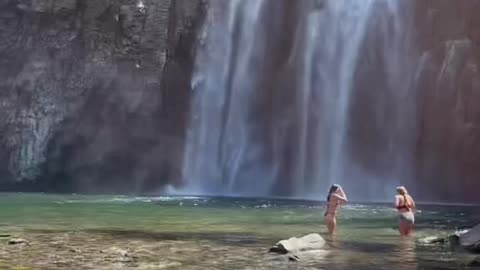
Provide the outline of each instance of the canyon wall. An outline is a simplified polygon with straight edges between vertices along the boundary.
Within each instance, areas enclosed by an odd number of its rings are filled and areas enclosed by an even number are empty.
[[[420,66],[417,89],[418,135],[415,149],[416,165],[416,182],[420,193],[428,194],[431,199],[448,200],[453,197],[460,201],[464,200],[480,202],[477,192],[480,188],[480,112],[480,17],[476,14],[480,7],[480,2],[473,0],[450,1],[446,0],[424,0],[416,2],[415,22],[417,33],[417,41],[420,51]]]

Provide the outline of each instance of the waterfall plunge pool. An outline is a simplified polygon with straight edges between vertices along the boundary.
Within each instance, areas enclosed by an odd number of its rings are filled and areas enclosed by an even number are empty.
[[[429,236],[445,236],[458,229],[470,227],[480,222],[480,211],[478,207],[458,206],[422,205],[417,216],[417,229],[415,237],[410,239],[401,239],[397,234],[395,212],[389,205],[373,204],[352,204],[342,208],[338,219],[339,229],[337,238],[329,243],[324,256],[294,262],[286,262],[266,251],[279,240],[315,232],[325,236],[326,228],[323,221],[324,203],[319,202],[267,199],[196,197],[152,197],[16,194],[0,194],[0,269],[329,269],[463,269],[462,264],[471,257],[442,244],[425,244],[420,240]],[[28,240],[30,245],[8,245],[8,240],[15,237]]]

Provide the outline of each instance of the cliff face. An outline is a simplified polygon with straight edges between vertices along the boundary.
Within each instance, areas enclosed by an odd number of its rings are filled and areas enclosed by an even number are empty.
[[[355,95],[352,101],[352,120],[353,126],[350,132],[352,155],[362,168],[381,177],[381,181],[396,180],[410,187],[411,191],[424,201],[480,202],[477,192],[480,188],[478,180],[480,176],[480,109],[480,19],[476,14],[480,7],[480,2],[475,0],[411,0],[402,3],[410,7],[411,14],[403,14],[407,21],[405,32],[397,42],[410,39],[413,45],[397,64],[408,68],[393,84],[389,86],[385,79],[390,71],[385,67],[384,62],[375,62],[375,54],[383,46],[373,39],[361,59],[367,68],[358,70]],[[370,33],[381,32],[381,26]],[[396,50],[386,50],[393,55]],[[392,172],[398,179],[391,179]]]
[[[230,93],[221,101],[203,105],[213,111],[225,104],[236,107],[231,114],[218,121],[205,121],[212,131],[206,136],[215,137],[215,124],[229,127],[227,139],[220,135],[216,143],[227,146],[216,156],[215,151],[200,170],[215,162],[220,169],[204,178],[220,178],[209,182],[207,186],[225,186],[225,190],[253,192],[263,188],[252,175],[262,175],[262,182],[272,183],[272,192],[276,194],[304,196],[311,191],[327,190],[329,181],[339,182],[351,190],[356,190],[355,198],[379,200],[390,197],[396,185],[405,184],[419,200],[446,201],[479,201],[468,185],[475,185],[476,175],[468,172],[463,162],[452,156],[443,148],[459,150],[460,145],[478,135],[462,133],[453,119],[457,111],[449,92],[459,96],[470,91],[460,86],[473,84],[476,78],[470,74],[479,60],[471,53],[477,51],[472,30],[476,29],[473,12],[479,1],[466,0],[458,2],[418,0],[378,1],[366,1],[365,5],[371,5],[366,34],[360,42],[353,37],[362,29],[349,26],[352,21],[353,13],[348,16],[328,9],[336,1],[289,1],[274,0],[263,2],[266,12],[257,14],[247,4],[238,6],[237,17],[250,18],[242,13],[248,10],[253,15],[249,22],[255,31],[248,44],[242,37],[245,26],[234,19],[231,26],[238,34],[225,37],[221,46],[228,46],[234,56],[242,55],[242,67],[234,60],[225,69],[226,76],[236,80],[221,91],[206,89],[219,95]],[[336,120],[341,104],[338,100],[350,75],[339,76],[325,69],[348,73],[350,68],[354,69],[352,88],[347,89],[349,102],[345,122]],[[327,173],[335,168],[329,164],[336,154],[333,145],[338,137],[343,137],[345,162],[341,166],[340,173]],[[358,50],[344,47],[347,42],[361,43],[358,59],[342,59],[343,53],[347,53],[353,58]],[[346,1],[337,1],[341,7],[360,13],[362,9]],[[470,147],[461,159],[472,158],[478,152]],[[448,47],[459,42],[459,52],[448,53]],[[455,134],[445,134],[440,126],[451,127]],[[353,31],[350,38],[343,38],[338,32]],[[248,102],[236,100],[228,96],[240,96],[244,94]],[[240,122],[235,114],[239,111],[247,116]],[[251,79],[256,81],[247,87],[242,83]],[[451,70],[450,75],[437,81],[447,70]],[[202,75],[223,79],[213,74]],[[332,62],[325,64],[335,52]],[[247,65],[249,70],[237,71]],[[467,65],[470,73],[463,73]],[[237,106],[243,106],[250,106],[245,110]],[[310,27],[311,22],[316,22],[316,26]],[[347,61],[349,65],[338,67]],[[249,146],[241,146],[247,140]],[[221,182],[226,177],[228,184]],[[444,87],[453,88],[445,92]],[[212,119],[217,114],[209,114]],[[253,95],[248,94],[254,88]],[[329,49],[330,55],[324,52]]]
[[[403,14],[405,31],[387,50],[375,36],[384,29],[385,24],[379,24],[370,30],[368,45],[360,59],[360,67],[356,74],[355,91],[351,106],[351,127],[349,131],[350,150],[355,163],[365,172],[378,178],[379,184],[383,181],[394,181],[405,185],[423,201],[480,202],[477,192],[480,188],[480,129],[480,95],[480,19],[476,14],[480,7],[480,2],[475,0],[412,0],[401,2],[409,13]],[[390,70],[384,59],[396,61],[397,69]],[[393,74],[398,78],[390,82],[385,80]],[[399,58],[391,58],[399,50],[403,50]],[[394,32],[393,27],[383,34],[388,35]],[[399,44],[407,40],[411,41],[411,45]],[[382,51],[386,51],[387,55],[377,55]],[[375,14],[376,21],[382,14]]]
[[[473,0],[450,1],[446,0],[418,0],[416,11],[417,38],[419,47],[421,51],[417,104],[419,113],[418,124],[418,138],[416,146],[417,182],[422,193],[429,194],[431,198],[444,199],[455,197],[460,201],[466,200],[479,202],[478,196],[480,171],[480,109],[479,105],[480,97],[480,18],[477,13],[480,8],[480,2]],[[431,187],[442,185],[440,189]]]
[[[142,190],[148,186],[178,179],[188,105],[194,48],[197,26],[201,24],[202,4],[200,0],[147,0],[143,1],[75,0],[5,0],[0,3],[0,129],[2,133],[0,140],[0,182],[5,187],[19,188],[19,183],[28,187],[34,179],[43,188],[86,191],[93,187],[99,191],[108,187],[115,190]]]

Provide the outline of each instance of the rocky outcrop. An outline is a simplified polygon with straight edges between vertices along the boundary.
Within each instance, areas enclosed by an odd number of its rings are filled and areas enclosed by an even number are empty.
[[[477,225],[477,226],[473,228],[467,232],[459,236],[459,241],[461,246],[471,251],[480,253],[480,225]]]
[[[47,189],[89,191],[94,184],[97,191],[114,183],[104,179],[115,179],[116,190],[140,191],[167,181],[174,183],[178,178],[181,162],[189,93],[197,26],[201,25],[203,5],[201,0],[123,0],[119,1],[99,0],[9,0],[0,2],[0,131],[0,185],[4,188],[19,188],[33,185],[28,181],[36,181],[40,187]]]

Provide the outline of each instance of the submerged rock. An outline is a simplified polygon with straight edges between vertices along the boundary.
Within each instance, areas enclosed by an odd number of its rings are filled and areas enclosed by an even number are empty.
[[[297,262],[301,259],[296,255],[290,255],[292,256],[288,256],[288,260],[293,262]]]
[[[109,253],[118,255],[123,257],[127,257],[131,255],[130,254],[129,251],[115,247],[113,247],[109,249],[104,253]]]
[[[418,242],[422,244],[442,244],[448,241],[449,238],[448,237],[430,236],[429,236],[424,238],[418,239]]]
[[[279,242],[269,250],[271,252],[283,254],[291,253],[295,253],[312,250],[318,250],[324,247],[326,242],[319,234],[310,234],[299,238],[294,237],[287,240],[283,240]]]
[[[308,264],[312,262],[317,262],[325,260],[326,256],[331,252],[328,250],[311,250],[307,251],[304,251],[296,253],[290,253],[277,256],[272,256],[270,260],[275,263],[295,263],[300,262],[303,264]]]
[[[137,258],[134,256],[132,251],[131,250],[127,250],[116,247],[112,247],[108,249],[101,252],[107,254],[105,258],[106,261],[109,261],[119,263],[130,263],[135,262]]]
[[[461,229],[463,230],[458,230],[451,234],[444,236],[435,235],[433,236],[428,236],[421,238],[418,239],[417,242],[423,244],[429,245],[440,244],[449,244],[453,246],[461,246],[460,240],[461,236],[469,232],[471,230],[467,229]]]
[[[25,240],[26,239],[17,238],[13,238],[9,240],[8,244],[11,245],[16,245],[23,244],[30,245],[29,241]]]

